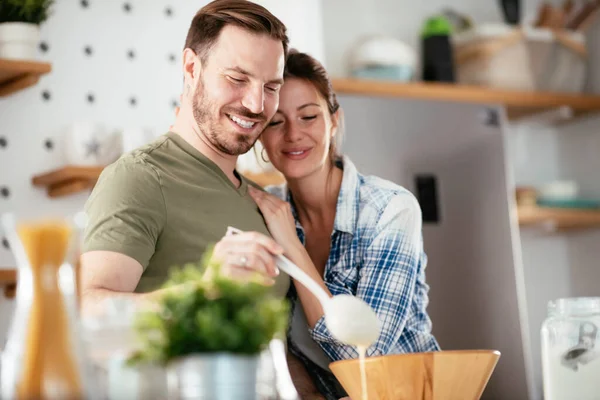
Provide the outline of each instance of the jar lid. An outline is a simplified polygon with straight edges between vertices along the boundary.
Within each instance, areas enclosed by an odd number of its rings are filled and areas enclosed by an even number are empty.
[[[600,297],[577,297],[573,298],[561,298],[554,300],[548,302],[548,316],[580,316],[594,314],[600,314]]]

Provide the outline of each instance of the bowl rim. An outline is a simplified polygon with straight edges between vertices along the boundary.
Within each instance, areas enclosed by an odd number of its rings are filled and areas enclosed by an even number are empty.
[[[462,354],[466,353],[473,354],[492,354],[497,356],[497,360],[501,356],[501,352],[499,350],[491,349],[462,349],[458,350],[443,350],[424,352],[402,353],[395,353],[384,355],[365,357],[365,364],[375,362],[381,359],[391,357],[389,356],[406,358],[413,357],[421,357],[429,355],[444,353],[445,354]],[[360,359],[356,358],[351,359],[340,360],[329,363],[329,366],[337,365],[358,363]]]

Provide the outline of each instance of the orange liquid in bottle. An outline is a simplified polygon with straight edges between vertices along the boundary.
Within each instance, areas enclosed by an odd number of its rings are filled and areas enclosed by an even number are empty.
[[[22,372],[16,390],[18,400],[41,399],[83,399],[84,395],[81,376],[71,343],[69,320],[65,303],[58,281],[58,271],[65,259],[72,233],[71,227],[62,223],[49,222],[19,226],[18,232],[31,265],[33,280],[33,297],[26,334],[26,341]]]

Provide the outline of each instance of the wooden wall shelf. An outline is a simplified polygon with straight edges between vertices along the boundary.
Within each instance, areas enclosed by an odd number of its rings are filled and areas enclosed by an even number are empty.
[[[60,197],[88,190],[93,188],[101,173],[104,167],[100,166],[95,167],[67,166],[62,168],[44,173],[33,177],[31,182],[34,186],[47,188],[48,196],[52,198]]]
[[[240,173],[248,179],[254,182],[263,188],[270,185],[277,185],[285,183],[285,179],[282,174],[276,171],[270,172],[254,173],[248,171]]]
[[[100,166],[96,167],[90,167],[74,166],[70,165],[32,177],[32,184],[37,187],[46,187],[49,198],[55,198],[74,194],[91,189],[94,187],[104,167]],[[269,185],[277,185],[285,182],[284,177],[279,173],[277,171],[264,173],[240,172],[247,178],[253,181],[263,187]]]
[[[338,94],[349,94],[353,95],[419,99],[424,100],[457,102],[487,105],[502,105],[506,107],[508,116],[515,119],[546,111],[567,107],[573,111],[574,116],[590,113],[600,113],[600,95],[572,94],[536,92],[505,90],[475,86],[470,86],[455,84],[420,82],[408,83],[390,82],[375,80],[347,78],[349,79],[333,79],[333,86]]]
[[[551,208],[532,206],[518,206],[518,218],[520,226],[534,226],[539,225],[544,226],[552,230],[561,231],[596,228],[600,228],[600,210],[590,210]]]
[[[41,75],[51,72],[51,64],[43,62],[0,59],[0,97],[9,95],[34,85],[38,82]]]
[[[3,286],[3,293],[6,298],[14,298],[16,294],[17,278],[17,270],[13,268],[0,268],[0,286]]]

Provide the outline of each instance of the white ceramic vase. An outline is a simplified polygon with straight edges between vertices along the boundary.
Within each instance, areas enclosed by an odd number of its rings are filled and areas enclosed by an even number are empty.
[[[66,162],[71,165],[84,166],[105,166],[117,160],[122,153],[122,145],[121,132],[116,130],[110,129],[103,124],[89,121],[78,121],[70,124],[63,136],[65,156]]]
[[[37,48],[40,37],[40,29],[38,25],[29,23],[15,22],[7,22],[5,23],[0,23],[0,58],[6,59],[29,60],[36,60]]]

